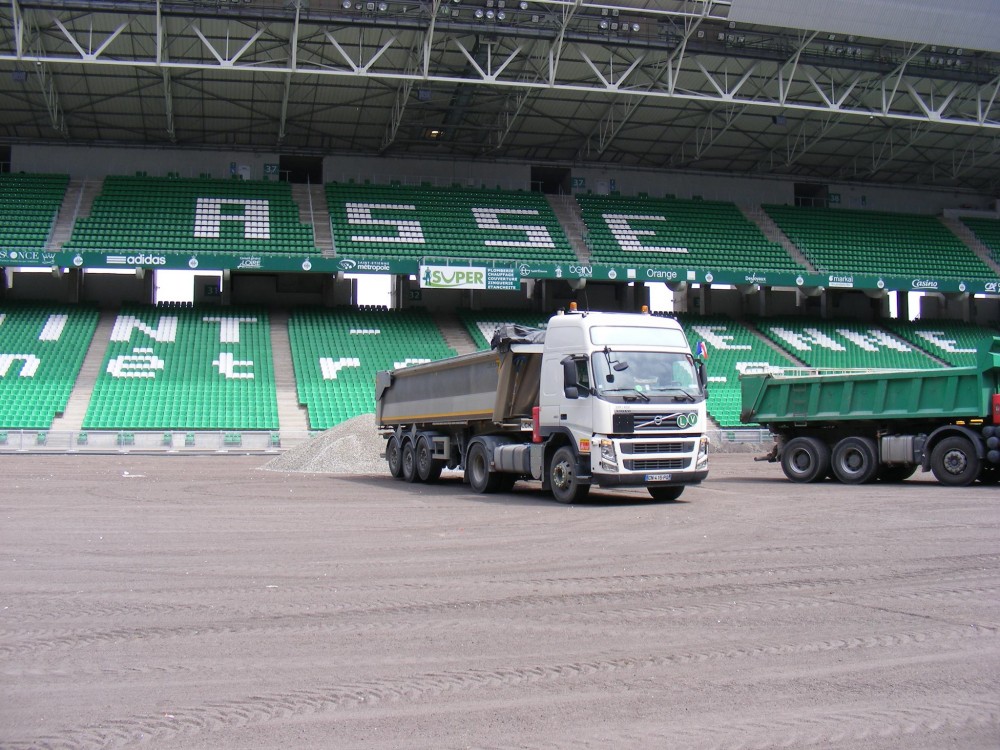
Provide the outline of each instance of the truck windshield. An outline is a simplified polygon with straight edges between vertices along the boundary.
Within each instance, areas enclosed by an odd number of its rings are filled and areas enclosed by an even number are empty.
[[[592,364],[595,375],[594,387],[599,395],[629,397],[645,401],[661,396],[674,401],[698,401],[704,398],[698,383],[698,379],[693,359],[690,354],[642,351],[613,351],[607,348],[592,355]]]

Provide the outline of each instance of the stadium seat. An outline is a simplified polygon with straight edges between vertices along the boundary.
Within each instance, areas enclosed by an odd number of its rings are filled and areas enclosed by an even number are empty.
[[[358,415],[374,412],[374,378],[377,371],[453,356],[455,351],[448,347],[435,323],[424,310],[384,310],[336,309],[303,309],[294,311],[289,320],[289,336],[299,400],[307,409],[310,429],[323,430]]]
[[[759,228],[744,215],[735,204],[715,201],[638,198],[616,196],[578,195],[593,261],[612,263],[643,263],[694,268],[797,272],[803,271],[782,246],[767,239]]]
[[[68,174],[56,174],[0,173],[0,250],[7,252],[40,252],[46,247],[69,182]]]
[[[83,422],[84,429],[95,430],[272,430],[278,427],[277,404],[267,311],[253,308],[190,308],[162,309],[146,306],[124,307],[117,317],[109,346]]]
[[[7,429],[49,429],[56,415],[64,411],[97,326],[99,314],[95,308],[84,306],[2,303],[0,307],[0,427]]]
[[[152,252],[198,252],[250,254],[294,252],[309,255],[317,253],[311,227],[299,222],[299,208],[292,197],[290,185],[284,182],[110,176],[105,179],[101,194],[94,201],[89,217],[78,220],[64,249],[71,251],[98,251],[112,253],[131,251]]]
[[[797,207],[769,205],[764,210],[821,273],[860,273],[878,275],[927,276],[937,278],[995,278],[994,272],[942,223],[934,216],[859,210]]]
[[[530,192],[393,185],[358,185],[350,183],[330,183],[325,186],[336,252],[343,256],[374,256],[384,259],[456,258],[487,261],[509,259],[567,262],[577,259],[557,218],[543,195]]]

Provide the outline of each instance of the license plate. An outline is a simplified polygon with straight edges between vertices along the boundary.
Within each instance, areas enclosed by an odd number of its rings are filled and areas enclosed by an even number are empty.
[[[645,482],[657,482],[672,481],[672,474],[668,473],[657,473],[653,474],[645,474]]]

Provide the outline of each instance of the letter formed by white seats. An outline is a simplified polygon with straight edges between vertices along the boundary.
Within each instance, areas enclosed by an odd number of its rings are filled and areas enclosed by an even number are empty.
[[[811,351],[814,345],[823,348],[840,352],[846,351],[846,347],[835,341],[815,328],[804,328],[802,334],[774,325],[771,330],[795,349],[799,351]]]
[[[601,216],[623,251],[642,251],[681,254],[690,253],[687,247],[654,246],[644,246],[638,237],[655,235],[654,230],[633,228],[629,222],[634,220],[667,222],[666,216],[654,215],[624,214],[606,213]]]
[[[4,353],[0,355],[0,377],[6,377],[10,369],[14,362],[19,361],[23,363],[18,374],[19,377],[28,378],[34,377],[41,362],[39,358],[33,354],[12,354]]]
[[[53,314],[48,316],[41,332],[38,337],[38,341],[58,341],[60,338],[68,322],[69,316],[65,314]]]
[[[869,329],[863,333],[852,331],[848,329],[837,329],[837,333],[863,350],[873,353],[881,352],[880,346],[902,352],[911,352],[911,348],[887,333],[874,329]]]
[[[321,373],[324,380],[336,380],[340,370],[348,367],[357,368],[361,368],[361,362],[359,358],[353,357],[343,357],[335,360],[331,357],[321,357],[319,361]]]
[[[916,334],[930,343],[944,351],[951,353],[976,353],[977,350],[973,348],[960,348],[956,346],[957,342],[956,340],[944,338],[946,334],[944,331],[929,331],[917,330]]]
[[[126,342],[130,340],[134,329],[139,330],[160,343],[173,343],[176,339],[178,320],[177,316],[162,316],[159,320],[156,328],[151,327],[134,315],[122,314],[116,318],[111,335],[111,342]]]
[[[731,343],[735,336],[724,333],[729,330],[727,326],[719,325],[692,325],[691,329],[700,335],[712,348],[720,350],[749,350],[753,347],[748,344],[737,344]]]
[[[351,235],[351,242],[372,242],[414,244],[426,244],[422,228],[418,220],[383,218],[373,218],[372,209],[403,211],[416,211],[416,206],[412,204],[368,203],[347,202],[345,207],[348,220],[348,224],[367,226],[395,226],[398,233],[394,236],[362,235]]]
[[[107,371],[113,378],[155,378],[158,372],[164,370],[165,366],[164,360],[155,355],[151,347],[137,347],[132,350],[134,354],[120,355],[108,361]]]
[[[257,199],[227,198],[197,198],[194,226],[194,237],[216,239],[221,237],[222,221],[242,222],[244,239],[266,240],[270,238],[269,201]],[[243,211],[239,214],[223,214],[222,205],[234,205],[243,206]]]
[[[232,353],[222,352],[218,356],[212,363],[219,371],[227,380],[238,379],[254,379],[255,376],[252,370],[254,363],[252,360],[236,360]],[[250,372],[244,371],[237,371],[237,368],[249,368]]]
[[[202,322],[220,324],[220,343],[240,343],[240,324],[244,323],[253,324],[258,322],[256,317],[237,317],[215,316],[203,316]]]
[[[479,228],[488,231],[502,230],[506,231],[523,232],[526,238],[525,240],[488,239],[484,241],[484,246],[499,247],[555,248],[555,244],[547,228],[543,225],[526,225],[500,223],[499,214],[527,215],[538,216],[540,211],[533,209],[483,208],[472,208],[473,215]]]

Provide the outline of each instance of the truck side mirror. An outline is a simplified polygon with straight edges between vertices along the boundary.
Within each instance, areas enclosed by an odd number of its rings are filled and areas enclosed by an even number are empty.
[[[579,399],[579,384],[577,378],[577,368],[576,361],[571,357],[567,356],[560,361],[563,369],[564,391],[564,397],[568,399]]]
[[[698,361],[697,366],[697,372],[699,383],[703,392],[707,395],[708,391],[707,390],[708,381],[707,370],[703,361]]]

